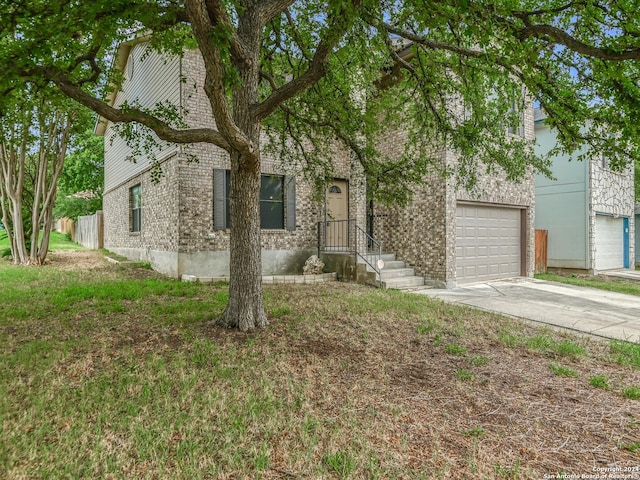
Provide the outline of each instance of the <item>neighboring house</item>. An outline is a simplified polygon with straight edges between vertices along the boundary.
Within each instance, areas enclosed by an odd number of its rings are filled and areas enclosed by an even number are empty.
[[[613,269],[629,268],[634,257],[634,174],[633,165],[621,172],[614,172],[609,168],[606,158],[602,157],[586,161],[578,161],[575,157],[583,151],[573,156],[563,155],[553,157],[551,169],[553,180],[542,175],[536,176],[536,229],[548,230],[547,267],[585,270],[592,273]],[[546,125],[544,113],[537,110],[535,123],[536,141],[536,154],[546,155],[556,144],[556,133]]]
[[[356,243],[355,225],[368,229],[384,244],[384,250],[398,254],[404,261],[386,259],[384,274],[388,277],[399,275],[412,278],[396,286],[428,283],[451,286],[469,282],[533,274],[533,246],[534,190],[533,177],[520,185],[514,185],[501,178],[483,176],[481,183],[481,196],[472,196],[457,189],[439,175],[429,179],[430,184],[420,188],[410,206],[392,208],[374,207],[376,215],[368,216],[365,183],[360,166],[346,154],[337,154],[333,160],[337,177],[329,185],[324,200],[317,201],[310,186],[297,171],[279,164],[276,158],[263,157],[262,253],[264,274],[301,273],[304,261],[319,250],[318,239],[322,235],[323,251],[336,254]],[[164,175],[160,182],[154,184],[149,158],[144,155],[130,162],[131,150],[119,136],[111,123],[101,120],[95,131],[105,136],[104,247],[129,258],[149,261],[155,269],[175,278],[185,274],[205,277],[224,277],[229,271],[228,175],[229,161],[225,151],[210,145],[198,144],[187,147],[170,146],[162,142],[152,153],[161,161]],[[170,102],[186,112],[186,123],[191,126],[212,126],[210,106],[202,90],[205,69],[198,51],[189,51],[181,58],[167,59],[146,51],[144,40],[121,45],[118,61],[125,77],[121,90],[110,100],[116,106],[128,102],[151,108],[159,101]],[[358,267],[348,261],[325,257],[344,277],[353,278]],[[522,135],[533,141],[533,109],[526,114]],[[450,152],[443,151],[440,158],[448,164],[456,161]],[[398,148],[398,138],[386,137],[387,148]],[[188,155],[194,156],[199,160],[193,163]]]

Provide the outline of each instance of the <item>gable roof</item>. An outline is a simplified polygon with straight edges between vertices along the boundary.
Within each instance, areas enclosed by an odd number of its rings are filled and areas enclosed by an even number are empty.
[[[135,45],[146,42],[151,38],[151,34],[142,34],[130,40],[121,43],[118,47],[112,63],[112,69],[123,72],[126,66],[131,51]],[[94,133],[101,136],[104,136],[109,120],[99,115],[94,128]],[[118,91],[120,90],[121,84],[117,83],[110,83],[111,90],[106,97],[106,103],[110,106],[114,105]]]
[[[538,107],[534,109],[534,123],[537,124],[543,123],[543,122],[547,117],[546,113],[542,108]]]

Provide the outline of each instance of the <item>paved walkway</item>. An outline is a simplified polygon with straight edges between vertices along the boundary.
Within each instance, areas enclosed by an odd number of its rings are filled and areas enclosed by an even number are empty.
[[[622,269],[620,270],[616,270],[601,272],[602,275],[611,276],[636,281],[640,281],[640,270]]]
[[[636,296],[527,278],[513,279],[466,286],[448,290],[431,288],[414,292],[442,299],[443,301],[471,306],[485,310],[612,339],[626,340],[640,343],[640,296]]]

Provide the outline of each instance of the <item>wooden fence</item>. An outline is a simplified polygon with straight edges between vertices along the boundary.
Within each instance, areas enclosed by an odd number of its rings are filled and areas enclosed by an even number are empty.
[[[72,241],[75,241],[75,222],[69,218],[66,217],[59,219],[55,222],[54,229],[55,230],[63,234],[69,233]]]
[[[103,211],[98,211],[93,215],[78,217],[75,233],[75,241],[79,244],[91,249],[98,249],[103,248],[104,244],[103,227]]]
[[[546,273],[547,267],[547,254],[548,230],[535,230],[535,273]]]

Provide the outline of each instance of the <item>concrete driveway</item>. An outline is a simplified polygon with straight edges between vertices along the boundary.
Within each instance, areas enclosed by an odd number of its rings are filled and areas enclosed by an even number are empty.
[[[456,303],[475,307],[485,310],[612,339],[626,340],[640,343],[640,296],[636,296],[527,278],[512,279],[472,285],[447,290],[435,289],[427,289],[414,292],[439,298],[447,302]]]

